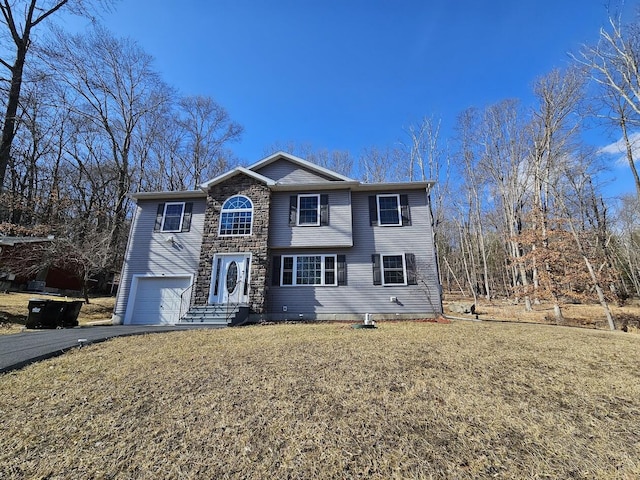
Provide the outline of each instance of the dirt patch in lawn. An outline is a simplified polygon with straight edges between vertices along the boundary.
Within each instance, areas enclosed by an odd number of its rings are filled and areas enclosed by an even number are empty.
[[[7,333],[15,333],[21,330],[27,319],[29,311],[28,306],[29,300],[35,298],[41,299],[62,300],[83,300],[82,298],[49,296],[34,292],[29,293],[12,292],[8,293],[0,293],[0,334]],[[109,321],[112,313],[115,301],[115,297],[96,297],[90,299],[90,303],[82,306],[78,319],[81,325],[87,324],[91,322]]]
[[[207,331],[189,331],[118,339],[92,346],[2,376],[0,388],[0,478],[125,478],[129,479],[264,478],[460,478],[570,478],[627,479],[640,477],[640,411],[639,336],[613,332],[527,324],[456,322],[451,324],[378,322],[379,329],[354,329],[344,324],[278,325]]]

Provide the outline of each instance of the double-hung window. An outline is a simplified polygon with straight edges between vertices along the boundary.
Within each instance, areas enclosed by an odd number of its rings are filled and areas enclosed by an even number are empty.
[[[284,255],[280,257],[274,257],[273,285],[285,286],[329,286],[346,285],[346,263],[344,255],[327,254],[329,255]]]
[[[382,255],[382,285],[406,285],[406,267],[404,259],[404,255]]]
[[[407,226],[411,225],[411,218],[407,194],[378,194],[369,197],[369,204],[370,224],[373,226]]]
[[[373,281],[374,285],[392,286],[401,285],[413,285],[417,284],[417,275],[415,255],[410,252],[405,254],[376,254],[372,255],[373,272]]]
[[[164,213],[162,225],[161,231],[165,232],[177,232],[181,230],[182,220],[183,215],[184,211],[184,202],[166,203]]]
[[[378,219],[378,225],[389,225],[394,226],[401,225],[401,219],[399,195],[395,194],[389,195],[377,195]]]
[[[302,226],[306,225],[311,226],[318,226],[320,223],[320,214],[319,210],[320,206],[320,195],[316,194],[307,194],[303,195],[298,195],[298,204],[297,213],[298,211],[297,225]]]
[[[298,226],[325,226],[329,225],[329,194],[299,194],[290,196],[290,202],[289,225],[293,227]]]
[[[154,231],[167,232],[182,232],[189,231],[191,222],[192,211],[193,203],[189,202],[167,202],[158,204]]]

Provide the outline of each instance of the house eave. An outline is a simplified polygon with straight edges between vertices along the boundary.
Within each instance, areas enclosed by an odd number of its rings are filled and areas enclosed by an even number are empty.
[[[129,197],[135,201],[142,200],[183,199],[202,198],[206,198],[206,193],[201,190],[189,190],[187,191],[168,191],[146,192],[138,192],[129,194]]]
[[[421,181],[417,182],[401,182],[379,183],[361,183],[354,187],[353,190],[362,191],[392,191],[405,190],[428,189],[435,185],[435,181]]]
[[[289,244],[285,245],[270,244],[269,247],[275,251],[281,251],[283,252],[295,250],[313,251],[324,251],[331,248],[338,249],[353,248],[354,246],[353,241],[348,242],[341,242],[324,244],[320,246],[316,244],[310,245],[296,245],[295,247]]]
[[[358,186],[360,182],[354,181],[342,181],[340,182],[331,182],[309,183],[277,183],[270,187],[272,191],[309,191],[313,190],[317,191],[332,190],[343,190],[353,188]]]

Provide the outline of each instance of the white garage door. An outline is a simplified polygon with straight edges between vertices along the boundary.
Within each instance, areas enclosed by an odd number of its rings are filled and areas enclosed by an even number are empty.
[[[177,322],[180,311],[181,295],[190,285],[191,277],[140,277],[135,288],[132,310],[129,319],[129,324],[173,324]]]

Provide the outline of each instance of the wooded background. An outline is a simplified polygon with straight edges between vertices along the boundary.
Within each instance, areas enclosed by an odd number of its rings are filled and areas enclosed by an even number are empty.
[[[460,113],[453,136],[443,138],[440,120],[426,113],[422,121],[401,129],[401,139],[392,146],[372,146],[358,153],[324,150],[293,143],[275,143],[264,148],[265,156],[281,149],[365,182],[437,180],[431,194],[439,266],[444,292],[487,297],[510,297],[528,309],[537,301],[550,301],[560,322],[563,302],[599,301],[613,326],[607,303],[640,296],[640,180],[634,163],[640,118],[640,21],[624,24],[614,14],[598,38],[588,39],[567,68],[555,70],[537,79],[534,85],[535,104],[525,105],[511,98],[483,108],[470,108]],[[233,142],[241,141],[242,128],[211,96],[181,96],[152,66],[153,59],[133,39],[116,38],[94,20],[92,28],[79,34],[66,32],[55,25],[56,16],[65,11],[92,17],[101,10],[114,7],[108,0],[0,1],[0,39],[0,102],[4,111],[0,147],[0,235],[55,236],[55,241],[43,244],[40,254],[5,261],[5,268],[34,270],[52,265],[72,271],[87,288],[103,289],[121,267],[133,206],[127,194],[137,191],[190,189],[238,164],[232,150]],[[621,155],[634,179],[636,192],[612,198],[604,195],[601,173],[619,158],[603,155],[584,141],[584,131],[595,127],[608,128],[620,139]]]

